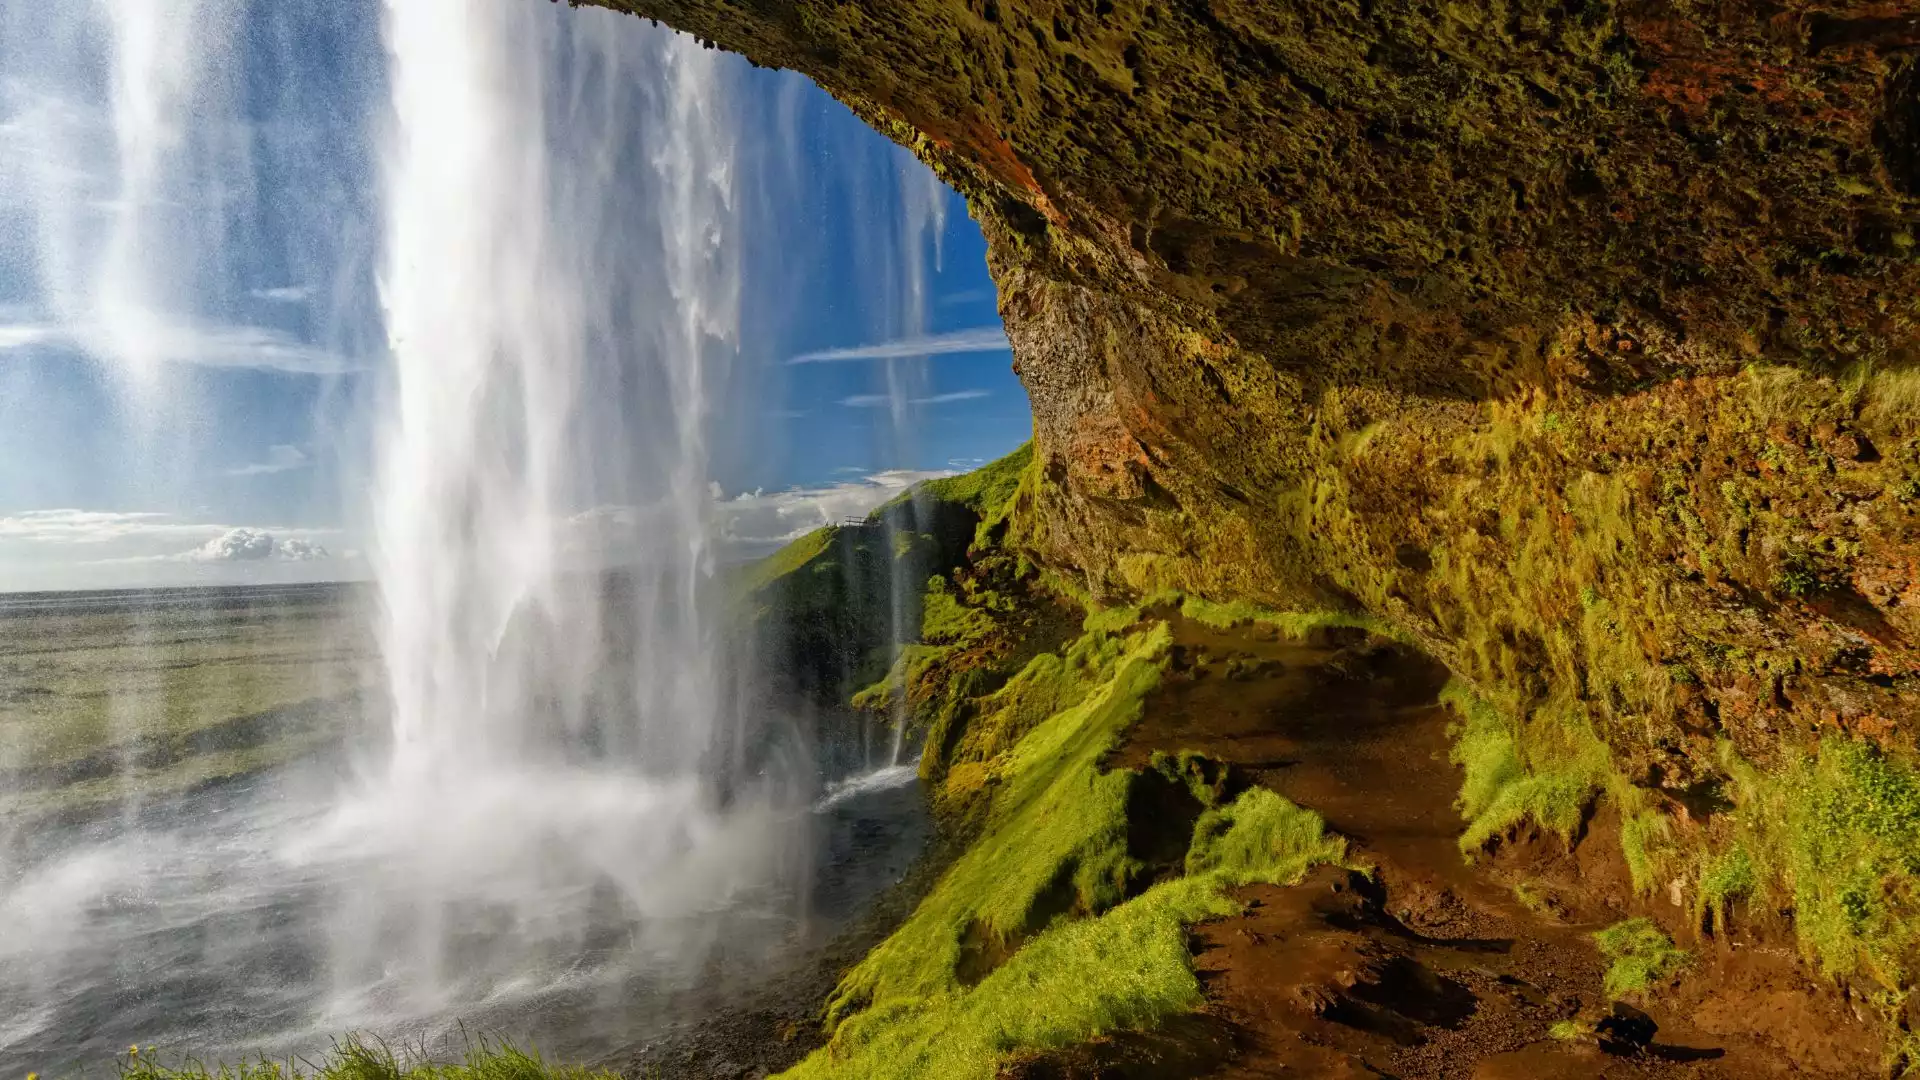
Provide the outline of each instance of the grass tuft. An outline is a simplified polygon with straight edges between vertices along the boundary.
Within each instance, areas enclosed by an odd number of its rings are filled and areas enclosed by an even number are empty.
[[[1281,884],[1296,880],[1314,865],[1340,862],[1346,855],[1345,840],[1325,834],[1324,822],[1319,815],[1294,804],[1266,788],[1252,788],[1226,807],[1205,810],[1196,823],[1192,844],[1185,863],[1188,876],[1211,876],[1223,884],[1236,886],[1254,883]]]
[[[131,1052],[118,1062],[118,1080],[614,1080],[611,1073],[575,1065],[549,1064],[535,1050],[523,1049],[510,1042],[481,1037],[470,1038],[458,1056],[447,1061],[421,1053],[397,1053],[383,1042],[348,1036],[317,1061],[293,1059],[283,1063],[269,1060],[211,1065],[190,1058],[170,1059],[152,1052]]]
[[[1384,637],[1396,637],[1396,632],[1382,620],[1365,613],[1328,611],[1280,612],[1242,601],[1224,604],[1192,596],[1180,600],[1180,613],[1188,619],[1219,630],[1228,630],[1250,625],[1268,626],[1286,637],[1305,638],[1323,630],[1347,628],[1364,630]],[[1154,606],[1156,600],[1165,601],[1175,597],[1161,596],[1149,597],[1144,606]]]
[[[1865,398],[1860,418],[1870,428],[1889,435],[1899,436],[1920,433],[1920,366],[1874,373],[1865,388]]]
[[[1590,804],[1613,780],[1612,760],[1605,746],[1592,732],[1583,714],[1542,708],[1523,726],[1455,680],[1442,691],[1442,699],[1460,713],[1451,757],[1466,774],[1457,806],[1468,823],[1459,840],[1460,849],[1471,854],[1515,826],[1529,819],[1567,840],[1577,831]]]
[[[1737,844],[1719,855],[1705,855],[1699,878],[1699,904],[1715,926],[1724,925],[1729,905],[1754,893],[1758,885],[1755,863],[1744,846]]]
[[[1674,946],[1672,940],[1645,916],[1625,920],[1592,935],[1595,942],[1611,963],[1605,978],[1606,993],[1616,997],[1645,992],[1655,983],[1670,976],[1690,959],[1690,954]]]
[[[1573,1041],[1581,1039],[1590,1034],[1592,1029],[1576,1020],[1570,1019],[1565,1019],[1554,1022],[1549,1029],[1549,1036],[1559,1041]]]

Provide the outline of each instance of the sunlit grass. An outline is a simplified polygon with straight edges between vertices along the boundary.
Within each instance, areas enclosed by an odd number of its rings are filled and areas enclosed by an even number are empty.
[[[1610,963],[1604,982],[1607,993],[1616,997],[1645,992],[1654,984],[1668,977],[1689,961],[1691,954],[1676,947],[1670,938],[1647,917],[1635,917],[1618,923],[1594,934],[1593,939]]]
[[[1123,640],[1094,627],[1062,655],[1041,658],[990,700],[1002,721],[985,729],[1019,737],[981,742],[994,751],[954,769],[948,780],[991,799],[983,832],[903,926],[848,974],[827,1009],[832,1041],[787,1075],[794,1077],[989,1077],[1014,1053],[1071,1046],[1114,1030],[1150,1027],[1202,1001],[1186,947],[1184,926],[1239,909],[1225,891],[1237,883],[1294,881],[1312,865],[1344,859],[1345,844],[1326,834],[1320,818],[1261,788],[1203,815],[1192,836],[1184,877],[1160,883],[1129,899],[1142,868],[1128,852],[1128,797],[1137,773],[1100,770],[1099,761],[1137,717],[1145,696],[1156,686],[1171,639],[1165,624],[1157,623]],[[1049,707],[1056,710],[1030,720],[1013,718]]]
[[[140,618],[123,615],[16,617],[0,623],[0,765],[48,766],[83,758],[136,739],[178,737],[233,719],[351,692],[368,684],[371,647],[358,624],[343,613],[269,610],[240,616],[163,614]]]
[[[1829,738],[1815,754],[1788,761],[1782,768],[1764,772],[1739,759],[1729,746],[1722,746],[1722,761],[1732,779],[1739,852],[1709,864],[1700,885],[1720,904],[1748,894],[1791,905],[1801,946],[1827,972],[1839,976],[1862,974],[1889,990],[1902,990],[1920,969],[1920,771],[1863,743]]]
[[[501,1040],[470,1038],[457,1054],[441,1057],[412,1052],[398,1052],[384,1043],[350,1036],[316,1060],[296,1058],[285,1061],[261,1060],[228,1064],[208,1064],[192,1059],[135,1050],[118,1062],[118,1080],[613,1080],[614,1074],[582,1066],[549,1064],[536,1052]]]
[[[1366,613],[1325,611],[1287,612],[1276,611],[1243,601],[1224,604],[1188,595],[1180,600],[1180,611],[1184,617],[1216,629],[1227,630],[1249,625],[1264,625],[1287,637],[1306,638],[1317,632],[1333,629],[1358,629],[1386,637],[1396,637],[1395,631],[1382,620]]]
[[[1463,851],[1471,853],[1528,819],[1567,839],[1579,826],[1586,809],[1614,778],[1611,758],[1604,744],[1593,734],[1585,715],[1542,709],[1523,726],[1456,680],[1443,690],[1442,700],[1453,706],[1460,717],[1455,729],[1452,756],[1465,775],[1457,804],[1467,824],[1458,842]]]
[[[314,752],[341,736],[335,705],[350,701],[373,682],[372,642],[351,602],[338,598],[328,603],[234,610],[196,609],[131,612],[19,614],[0,619],[0,777],[0,817],[18,821],[58,813],[82,812],[121,801],[132,792],[148,798],[183,792],[210,782],[276,767]]]

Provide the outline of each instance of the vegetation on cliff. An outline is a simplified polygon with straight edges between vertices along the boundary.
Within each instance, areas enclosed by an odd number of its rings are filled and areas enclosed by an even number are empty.
[[[1201,815],[1180,868],[1153,867],[1137,849],[1139,773],[1103,770],[1098,763],[1137,716],[1143,698],[1157,683],[1170,640],[1165,625],[1157,622],[1122,639],[1095,627],[1062,653],[1037,657],[981,711],[992,734],[972,742],[984,756],[946,768],[944,799],[982,804],[978,836],[906,923],[845,976],[826,1012],[832,1040],[788,1076],[988,1077],[1019,1052],[1071,1047],[1112,1031],[1148,1028],[1201,1002],[1182,927],[1238,909],[1223,891],[1237,884],[1292,881],[1312,865],[1341,859],[1345,844],[1326,834],[1318,817],[1258,788]]]
[[[1621,855],[1641,891],[1679,890],[1714,927],[1790,897],[1796,929],[1826,969],[1909,989],[1904,876],[1870,810],[1841,812],[1823,854],[1796,837],[1823,790],[1856,791],[1854,752],[1898,775],[1912,769],[1920,671],[1920,411],[1915,356],[1919,203],[1914,21],[1877,3],[1511,5],[1487,10],[1406,2],[1167,5],[1002,4],[915,0],[881,8],[806,0],[787,5],[609,0],[814,77],[923,156],[968,196],[988,235],[1010,335],[1036,410],[1035,464],[1023,480],[1020,549],[1061,592],[1121,606],[1169,589],[1225,606],[1359,608],[1447,664],[1482,703],[1462,720],[1469,849],[1535,825],[1573,839],[1601,803],[1620,819]]]

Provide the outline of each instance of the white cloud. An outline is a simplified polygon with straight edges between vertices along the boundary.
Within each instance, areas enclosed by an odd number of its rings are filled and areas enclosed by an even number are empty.
[[[326,548],[308,540],[297,538],[281,538],[269,532],[246,528],[234,528],[181,557],[189,561],[204,562],[309,562],[332,558]]]
[[[68,348],[97,357],[136,356],[163,362],[236,370],[260,370],[312,376],[344,375],[364,370],[364,365],[336,352],[304,342],[278,329],[241,324],[179,320],[146,312],[123,313],[117,318],[69,326],[48,321],[18,318],[20,311],[0,312],[0,316],[17,316],[0,321],[0,353],[43,347]]]
[[[1009,349],[1010,344],[1003,328],[994,325],[939,334],[919,336],[861,346],[823,350],[801,354],[787,360],[789,365],[832,362],[843,362],[956,354],[997,352]]]
[[[908,399],[907,404],[915,406],[931,406],[980,399],[990,396],[990,392],[983,389],[971,389]],[[891,399],[886,395],[876,394],[853,395],[842,400],[840,404],[850,407],[876,408],[889,406]]]
[[[266,461],[254,463],[228,470],[226,475],[238,477],[270,475],[304,468],[311,464],[311,459],[296,446],[284,444],[270,446]]]
[[[88,511],[75,508],[21,512],[0,518],[0,562],[15,561],[71,566],[179,562],[243,561],[264,551],[267,557],[283,561],[312,561],[330,557],[318,538],[338,534],[338,530],[276,526],[252,527],[189,521],[167,513]]]
[[[889,470],[854,480],[816,487],[773,492],[743,493],[716,506],[715,533],[722,544],[740,556],[762,554],[822,526],[864,516],[915,483],[953,474],[947,471]]]
[[[770,492],[759,490],[728,496],[716,485],[710,486],[707,512],[711,538],[724,559],[760,556],[812,530],[863,516],[919,481],[952,475],[951,471],[891,470],[827,485]],[[570,516],[562,525],[561,543],[570,558],[589,565],[618,565],[631,562],[670,528],[661,518],[676,511],[666,506],[602,505]]]
[[[937,405],[972,400],[979,400],[990,396],[990,392],[983,389],[971,389],[939,394],[927,397],[914,399],[913,403],[917,405]]]

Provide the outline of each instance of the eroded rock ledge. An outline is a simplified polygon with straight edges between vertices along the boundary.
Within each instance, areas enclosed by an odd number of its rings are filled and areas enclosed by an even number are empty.
[[[1757,758],[1835,724],[1902,741],[1920,697],[1904,693],[1920,664],[1920,517],[1913,386],[1920,172],[1920,10],[1902,3],[1692,3],[1134,2],[607,0],[820,82],[929,160],[969,198],[987,230],[1009,330],[1036,410],[1045,555],[1101,592],[1169,587],[1283,603],[1344,597],[1387,616],[1481,686],[1523,708],[1563,688],[1595,712],[1614,744],[1642,769],[1691,779],[1690,744],[1723,732]]]

